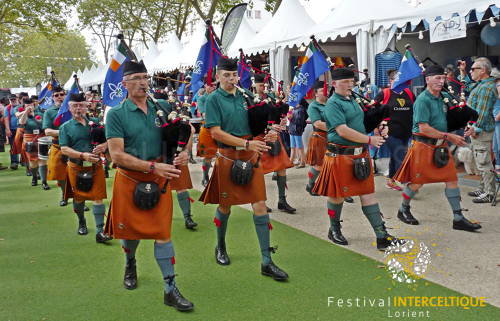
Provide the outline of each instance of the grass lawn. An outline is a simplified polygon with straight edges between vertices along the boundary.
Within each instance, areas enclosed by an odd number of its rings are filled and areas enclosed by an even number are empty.
[[[370,307],[367,300],[367,307],[327,306],[328,297],[347,299],[367,299],[386,299],[395,296],[457,296],[462,294],[421,279],[415,289],[392,283],[385,269],[380,268],[380,263],[282,224],[273,221],[272,245],[279,245],[279,251],[274,256],[275,262],[290,274],[290,282],[279,283],[260,275],[260,258],[257,239],[250,212],[240,208],[233,208],[228,230],[227,241],[232,264],[226,267],[218,266],[214,260],[215,233],[213,223],[214,207],[195,202],[192,211],[199,227],[197,232],[186,230],[178,205],[174,203],[173,241],[175,246],[177,281],[182,293],[195,303],[195,312],[184,314],[163,305],[163,284],[160,272],[154,259],[152,241],[142,241],[137,252],[139,287],[133,291],[127,291],[122,286],[124,259],[118,240],[113,240],[110,245],[95,244],[94,235],[95,230],[93,216],[90,212],[86,212],[89,236],[76,235],[77,221],[71,206],[59,207],[60,191],[52,181],[50,191],[30,186],[31,178],[24,175],[24,167],[16,171],[6,170],[0,172],[0,321],[59,320],[149,320],[356,320],[394,320],[396,311],[428,311],[430,316],[411,320],[500,320],[500,310],[491,306],[470,309],[445,307],[435,308],[417,308]],[[8,153],[0,153],[0,162],[8,165]],[[108,195],[111,194],[112,179],[108,179]],[[199,197],[199,192],[192,192],[194,198]]]

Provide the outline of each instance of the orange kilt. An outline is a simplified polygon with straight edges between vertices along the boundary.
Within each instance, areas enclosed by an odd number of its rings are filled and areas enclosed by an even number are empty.
[[[421,184],[443,182],[451,182],[458,181],[457,174],[452,155],[449,152],[449,162],[445,167],[439,168],[434,165],[433,158],[434,151],[437,147],[446,146],[448,145],[446,144],[438,146],[425,144],[425,143],[413,140],[411,145],[401,166],[394,176],[394,180],[403,183],[408,183]]]
[[[226,148],[218,150],[224,156],[217,156],[213,172],[208,184],[201,195],[199,200],[205,203],[218,204],[225,206],[253,203],[266,200],[266,194],[263,169],[263,166],[254,167],[252,179],[248,185],[237,185],[232,182],[230,176],[230,171],[233,164],[233,160],[237,159],[246,161],[251,159],[253,164],[257,163],[258,154],[252,151],[237,150]]]
[[[306,163],[311,166],[322,166],[327,146],[327,132],[314,132],[310,138],[306,158]]]
[[[170,184],[167,184],[167,189],[166,193],[160,193],[160,199],[157,205],[151,210],[144,210],[137,208],[133,200],[133,195],[137,182],[154,182],[158,184],[160,189],[164,186],[166,179],[152,174],[127,170],[120,168],[116,171],[113,187],[113,194],[104,232],[117,239],[137,240],[144,239],[148,239],[163,240],[170,239],[173,209],[172,204],[172,196]]]
[[[13,143],[11,146],[11,154],[14,155],[18,154],[22,154],[22,145],[24,132],[24,128],[17,128],[16,133],[16,134],[14,137]]]
[[[215,141],[212,137],[209,130],[203,126],[202,126],[199,133],[198,137],[197,152],[197,156],[199,157],[208,158],[214,158],[217,151],[217,145]]]
[[[89,200],[93,201],[106,199],[107,198],[105,177],[103,167],[101,163],[94,164],[93,179],[93,184],[91,190],[87,192],[84,192],[77,189],[77,174],[81,171],[92,171],[92,166],[85,167],[81,166],[69,161],[68,163],[67,170],[68,178],[66,184],[67,187],[66,190],[71,190],[72,194],[65,191],[64,199],[73,198],[75,202],[81,202],[85,200]]]
[[[48,168],[47,179],[51,181],[54,180],[62,181],[66,180],[67,174],[67,164],[62,161],[62,152],[60,146],[57,144],[52,144],[49,151]]]
[[[30,153],[26,152],[26,143],[31,142],[33,142],[37,147],[38,148],[37,144],[38,142],[38,138],[43,136],[32,134],[25,133],[23,134],[22,145],[22,149],[21,147],[22,153],[20,154],[25,155],[25,156],[28,161],[38,161],[38,150],[37,148],[35,152]]]
[[[181,171],[180,177],[178,178],[172,179],[169,184],[170,184],[172,190],[178,191],[179,190],[183,190],[192,189],[193,187],[190,175],[189,168],[187,165],[182,165],[178,167]]]
[[[266,152],[261,155],[261,159],[260,163],[262,166],[264,174],[266,174],[293,167],[293,163],[290,160],[283,144],[280,137],[278,137],[278,141],[280,142],[281,146],[281,151],[279,155],[273,156],[267,152]],[[259,136],[255,138],[263,141],[263,136]]]
[[[354,177],[353,170],[354,167],[353,162],[354,159],[365,157],[370,159],[369,151],[366,151],[361,154],[356,156],[350,155],[341,155],[331,156],[327,153],[324,158],[323,166],[312,191],[317,194],[334,198],[343,198],[349,196],[357,196],[375,193],[373,169],[367,179],[361,181]]]

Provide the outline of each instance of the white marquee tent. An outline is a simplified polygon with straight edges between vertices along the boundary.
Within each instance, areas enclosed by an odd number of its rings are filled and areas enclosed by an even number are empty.
[[[177,68],[180,65],[182,57],[182,45],[178,37],[173,33],[165,46],[165,49],[160,52],[154,60],[150,67],[147,65],[148,71],[153,72],[166,71]]]

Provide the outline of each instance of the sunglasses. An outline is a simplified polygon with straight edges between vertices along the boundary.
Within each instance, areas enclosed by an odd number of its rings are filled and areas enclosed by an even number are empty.
[[[482,69],[484,68],[478,67],[473,67],[469,70],[473,71]]]
[[[66,95],[64,94],[55,94],[52,96],[57,97],[62,97]]]

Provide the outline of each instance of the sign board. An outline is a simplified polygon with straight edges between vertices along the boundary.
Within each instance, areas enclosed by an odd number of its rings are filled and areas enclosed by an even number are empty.
[[[51,66],[47,66],[47,75],[50,76],[52,71],[52,70]]]
[[[466,38],[466,21],[465,17],[453,17],[447,20],[443,20],[435,21],[429,23],[430,43],[462,38]]]

